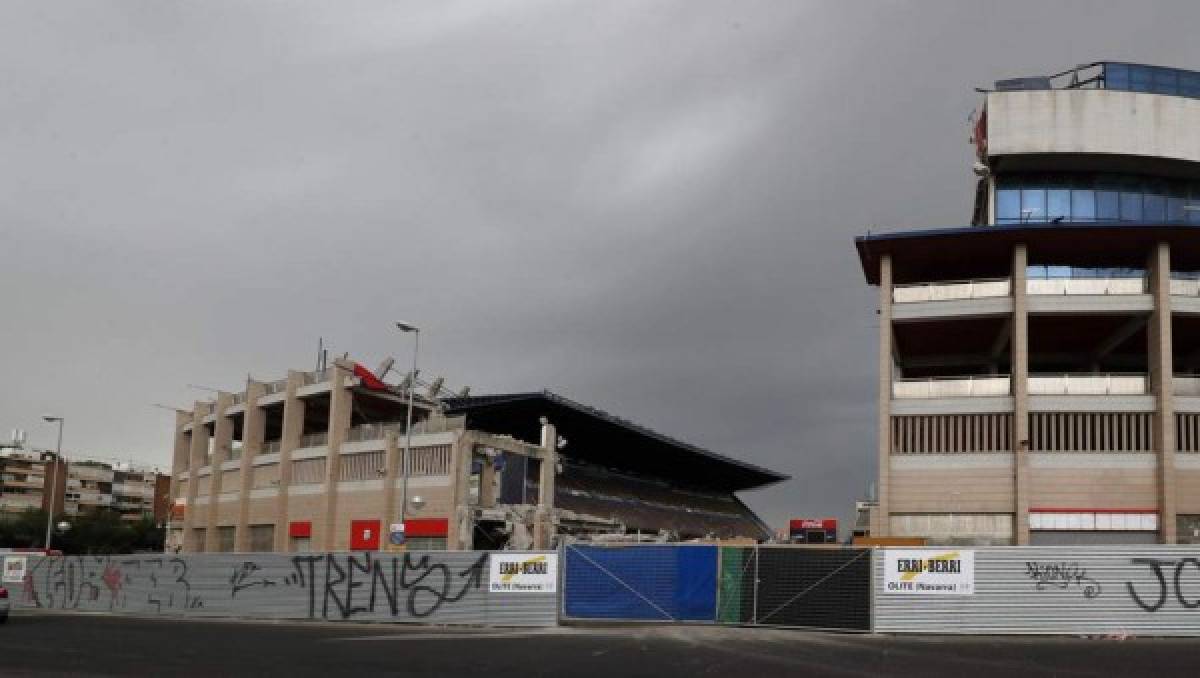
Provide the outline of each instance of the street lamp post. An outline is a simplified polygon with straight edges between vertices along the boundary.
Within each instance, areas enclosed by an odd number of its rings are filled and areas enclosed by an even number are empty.
[[[57,422],[58,426],[56,452],[54,462],[54,477],[51,494],[48,501],[48,511],[44,547],[48,552],[51,546],[54,511],[54,504],[57,497],[61,459],[61,447],[64,421],[63,417],[48,415],[44,415],[43,420],[49,423]]]
[[[408,498],[409,460],[411,445],[414,394],[416,383],[417,365],[419,345],[419,327],[403,322],[395,322],[396,326],[402,333],[414,333],[414,343],[412,369],[408,381],[408,394],[407,415],[404,450],[401,462],[402,480],[402,488],[399,521],[407,536],[406,518]]]

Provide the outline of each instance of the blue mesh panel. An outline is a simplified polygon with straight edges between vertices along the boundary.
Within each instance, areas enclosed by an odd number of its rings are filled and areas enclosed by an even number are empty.
[[[716,588],[717,548],[713,546],[657,546],[604,547],[579,545],[566,547],[564,609],[567,617],[601,619],[714,621],[716,613]]]

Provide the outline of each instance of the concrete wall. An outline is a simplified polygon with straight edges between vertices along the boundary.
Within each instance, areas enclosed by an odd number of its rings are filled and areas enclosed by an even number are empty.
[[[1120,154],[1200,162],[1200,100],[1188,98],[1121,91],[1081,90],[994,92],[987,95],[988,127],[988,154],[992,156],[1016,154],[1072,153]]]

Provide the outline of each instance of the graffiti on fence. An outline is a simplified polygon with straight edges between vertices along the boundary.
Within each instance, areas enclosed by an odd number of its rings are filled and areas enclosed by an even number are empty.
[[[1066,590],[1074,586],[1080,588],[1084,597],[1089,599],[1099,597],[1103,591],[1099,582],[1087,575],[1087,570],[1077,562],[1050,562],[1026,561],[1026,576],[1036,582],[1035,589],[1041,591],[1049,587]]]
[[[299,586],[308,589],[308,618],[316,618],[319,605],[321,618],[348,619],[358,614],[384,611],[398,617],[400,600],[403,593],[404,609],[413,618],[427,618],[445,604],[459,602],[472,590],[480,590],[487,553],[482,554],[469,566],[456,572],[445,563],[436,562],[427,554],[415,558],[409,554],[379,558],[369,552],[361,554],[323,554],[292,557],[294,571],[283,581],[287,585]]]
[[[1173,592],[1174,596],[1181,606],[1187,609],[1194,609],[1200,606],[1200,596],[1194,600],[1188,600],[1183,593],[1182,585],[1185,569],[1190,565],[1200,576],[1200,559],[1189,557],[1176,560],[1148,558],[1131,558],[1130,563],[1134,565],[1143,565],[1149,567],[1157,580],[1157,598],[1150,602],[1139,595],[1132,582],[1126,582],[1127,591],[1131,599],[1145,612],[1156,612],[1167,602],[1169,592]],[[1173,575],[1169,584],[1164,574],[1163,568],[1173,566]]]
[[[50,609],[157,615],[252,616],[293,619],[431,621],[448,618],[484,621],[490,613],[486,601],[489,596],[488,553],[435,553],[321,552],[284,554],[106,555],[31,557],[17,605]],[[530,613],[506,614],[520,623],[554,623],[553,590]]]
[[[193,593],[186,560],[178,557],[67,556],[54,558],[44,558],[35,563],[24,578],[22,594],[24,601],[38,607],[57,609],[96,609],[123,610],[130,607],[151,608],[158,612],[168,609],[194,609],[204,606],[201,598]]]

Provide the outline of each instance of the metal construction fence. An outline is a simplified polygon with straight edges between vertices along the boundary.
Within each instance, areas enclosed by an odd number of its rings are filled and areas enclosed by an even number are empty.
[[[778,546],[719,547],[702,545],[660,545],[596,546],[570,545],[564,551],[563,619],[568,620],[605,620],[714,623],[781,626],[870,631],[870,549],[819,549]]]
[[[938,549],[887,549],[878,551],[874,559],[874,630],[888,633],[1200,636],[1200,546],[1111,546],[981,547],[945,547]]]
[[[136,555],[44,557],[32,554],[0,554],[4,582],[16,607],[156,616],[369,621],[510,626],[550,626],[562,621],[628,621],[773,626],[891,633],[1200,636],[1200,546],[1096,546],[851,548],[685,545],[567,545],[558,552],[454,552]]]
[[[54,556],[11,554],[4,556],[4,578],[16,607],[105,612],[117,614],[324,620],[383,621],[440,624],[481,624],[515,626],[551,626],[557,624],[558,554],[554,552],[465,552],[233,554]]]

